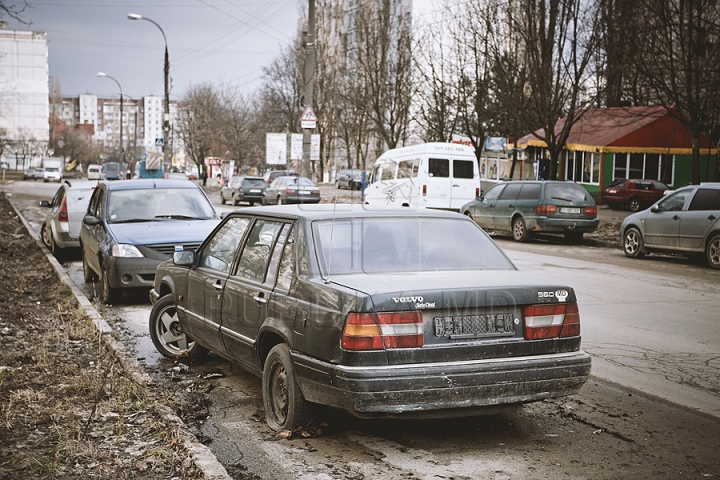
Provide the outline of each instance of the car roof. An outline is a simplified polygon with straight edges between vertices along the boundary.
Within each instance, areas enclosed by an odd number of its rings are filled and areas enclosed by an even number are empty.
[[[134,179],[130,180],[106,181],[98,183],[105,185],[109,191],[126,190],[157,188],[187,188],[185,189],[200,188],[193,182],[188,182],[187,180],[161,179]]]
[[[468,220],[466,216],[454,212],[432,209],[400,207],[396,208],[384,207],[374,207],[356,204],[304,204],[302,205],[287,205],[254,207],[246,208],[232,213],[262,215],[269,215],[290,218],[301,218],[309,220],[321,220],[367,218],[396,217],[443,217]]]
[[[81,189],[95,188],[99,182],[95,180],[85,181],[87,180],[81,180],[77,181],[65,179],[61,184],[70,190]]]

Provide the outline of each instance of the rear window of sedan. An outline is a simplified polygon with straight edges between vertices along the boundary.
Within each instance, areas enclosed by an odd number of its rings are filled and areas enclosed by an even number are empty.
[[[266,184],[263,179],[259,178],[253,179],[246,178],[243,182],[243,185],[251,187],[262,187],[266,185]]]
[[[548,183],[545,187],[545,192],[544,196],[547,201],[562,200],[569,202],[593,202],[592,198],[587,191],[582,186],[572,183]]]
[[[433,271],[498,269],[513,270],[514,266],[488,236],[472,222],[461,219],[425,217],[387,217],[383,218],[366,218],[355,220],[317,221],[312,224],[316,251],[323,275],[390,273],[407,273]]]
[[[215,213],[211,204],[199,189],[186,189],[154,188],[152,189],[118,190],[110,192],[108,200],[107,217],[108,223],[125,223],[171,219],[191,219],[206,220],[215,218]]]

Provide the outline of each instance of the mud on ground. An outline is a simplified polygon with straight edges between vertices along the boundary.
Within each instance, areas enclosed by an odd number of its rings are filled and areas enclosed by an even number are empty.
[[[78,305],[69,288],[61,283],[40,248],[26,230],[3,194],[0,198],[0,479],[37,478],[85,479],[92,478],[194,479],[204,477],[190,460],[174,428],[165,424],[156,410],[163,391],[153,392],[133,382],[104,343],[90,320]]]

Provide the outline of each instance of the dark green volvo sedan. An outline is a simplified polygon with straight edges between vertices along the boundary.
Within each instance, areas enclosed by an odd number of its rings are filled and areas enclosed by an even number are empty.
[[[575,291],[565,284],[546,283],[521,273],[477,224],[459,214],[434,210],[370,209],[355,205],[308,205],[250,208],[229,214],[197,251],[182,251],[158,267],[151,296],[154,304],[149,323],[152,339],[164,356],[202,355],[209,349],[261,376],[267,422],[272,429],[283,430],[307,423],[315,404],[333,407],[363,418],[384,417],[411,418],[479,415],[499,406],[516,405],[577,392],[590,375],[590,357],[580,349],[580,321]]]

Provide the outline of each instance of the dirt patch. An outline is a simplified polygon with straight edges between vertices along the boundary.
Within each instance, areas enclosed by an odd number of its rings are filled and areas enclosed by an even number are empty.
[[[178,477],[187,479],[204,478],[191,461],[176,430],[162,421],[157,408],[163,391],[152,392],[137,384],[125,373],[112,352],[108,350],[68,287],[59,281],[40,248],[26,230],[4,196],[0,196],[0,334],[0,473],[1,479],[34,478],[121,478],[164,479]]]

